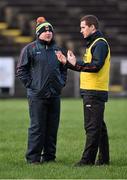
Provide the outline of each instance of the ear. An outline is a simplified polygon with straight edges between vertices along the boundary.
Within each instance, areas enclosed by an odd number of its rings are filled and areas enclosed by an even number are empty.
[[[94,30],[96,29],[94,25],[91,25],[91,29]]]

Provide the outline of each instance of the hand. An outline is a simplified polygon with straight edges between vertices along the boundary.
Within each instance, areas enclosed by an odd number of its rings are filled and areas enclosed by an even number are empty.
[[[76,58],[72,51],[68,50],[67,57],[67,59],[71,65],[72,64],[74,67],[76,63]]]
[[[55,51],[55,53],[58,59],[62,64],[66,64],[67,60],[66,58],[61,51]]]

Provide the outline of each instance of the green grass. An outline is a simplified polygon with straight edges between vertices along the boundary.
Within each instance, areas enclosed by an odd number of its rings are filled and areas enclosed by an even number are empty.
[[[35,166],[26,164],[24,156],[26,150],[27,138],[27,129],[29,125],[29,118],[28,113],[27,100],[0,100],[0,179],[41,179],[93,179],[127,179],[127,109],[127,99],[113,99],[109,101],[106,105],[105,117],[107,124],[109,132],[111,162],[111,166],[95,167],[90,167],[76,168],[73,166],[80,158],[83,150],[84,144],[84,137],[85,135],[83,127],[83,122],[82,99],[63,99],[61,106],[61,120],[59,128],[58,136],[57,153],[57,163],[52,163],[41,165]]]

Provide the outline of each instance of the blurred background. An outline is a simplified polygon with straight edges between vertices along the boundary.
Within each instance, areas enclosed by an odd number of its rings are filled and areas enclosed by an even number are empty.
[[[84,51],[83,42],[83,38],[80,32],[80,18],[87,14],[91,14],[95,15],[99,18],[100,22],[100,28],[106,37],[110,45],[111,49],[111,67],[110,90],[110,96],[115,97],[127,97],[127,0],[87,0],[29,0],[0,0],[0,98],[26,97],[26,91],[20,81],[15,77],[16,67],[20,52],[23,47],[35,39],[35,32],[36,18],[39,16],[45,16],[47,20],[52,24],[55,30],[55,38],[58,44],[62,47],[73,50],[77,57],[82,58]],[[62,93],[62,97],[79,97],[79,73],[69,70],[67,84]]]

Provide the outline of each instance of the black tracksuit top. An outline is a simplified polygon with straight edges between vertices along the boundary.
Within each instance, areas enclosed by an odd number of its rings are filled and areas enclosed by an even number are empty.
[[[30,97],[36,97],[43,98],[56,97],[60,95],[61,93],[62,88],[65,86],[67,74],[67,68],[59,62],[54,52],[61,49],[55,45],[57,44],[53,41],[52,41],[48,44],[44,41],[37,39],[37,40],[25,46],[21,52],[19,60],[17,67],[17,76],[22,82],[27,89],[27,96]]]

